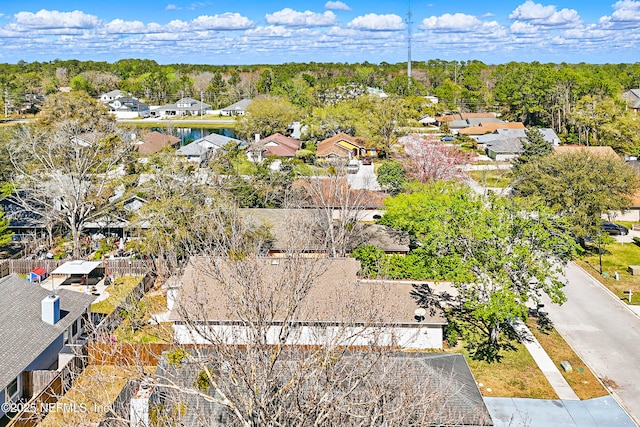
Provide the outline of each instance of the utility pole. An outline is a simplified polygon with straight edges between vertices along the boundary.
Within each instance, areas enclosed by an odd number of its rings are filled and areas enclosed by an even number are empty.
[[[412,34],[412,15],[410,5],[410,0],[408,5],[407,22],[407,32],[408,50],[407,73],[408,83],[407,88],[408,90],[411,84],[412,70],[411,48]]]
[[[6,119],[8,116],[8,91],[5,87],[4,96],[4,115]]]

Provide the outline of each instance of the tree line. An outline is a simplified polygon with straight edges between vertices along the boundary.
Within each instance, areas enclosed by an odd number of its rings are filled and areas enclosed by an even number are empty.
[[[0,64],[0,80],[2,101],[13,107],[35,96],[50,94],[63,87],[86,91],[92,96],[115,89],[120,89],[153,104],[167,103],[188,96],[210,103],[216,109],[245,98],[253,98],[260,94],[282,97],[306,111],[329,105],[335,106],[347,99],[366,93],[366,88],[377,88],[392,96],[404,97],[434,95],[441,100],[434,111],[497,112],[506,120],[523,121],[527,126],[552,128],[567,142],[589,145],[609,145],[626,154],[637,150],[636,124],[630,117],[621,95],[627,90],[640,87],[640,63],[626,64],[553,64],[512,62],[493,66],[479,61],[455,61],[433,60],[413,62],[411,82],[406,76],[406,63],[290,63],[275,65],[220,66],[197,64],[159,64],[152,60],[124,59],[113,63],[72,60],[9,64]]]

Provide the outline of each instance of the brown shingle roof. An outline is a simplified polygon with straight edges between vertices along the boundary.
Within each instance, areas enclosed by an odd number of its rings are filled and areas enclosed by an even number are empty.
[[[525,129],[524,123],[518,122],[501,122],[503,123],[486,122],[479,125],[466,128],[458,130],[458,134],[477,135],[481,135],[489,133],[494,133],[498,129]]]
[[[256,143],[264,148],[264,156],[275,155],[273,156],[288,157],[295,157],[296,151],[301,147],[301,141],[283,135],[279,133],[277,133],[264,138]],[[270,143],[274,143],[278,145],[265,146]]]
[[[469,118],[496,118],[496,113],[457,113],[440,116],[435,117],[436,120],[440,122],[447,122],[457,120],[465,120]]]
[[[614,156],[618,157],[614,150],[609,146],[593,146],[571,145],[562,145],[554,147],[554,154],[565,154],[574,153],[582,151],[588,152],[600,156]]]
[[[419,308],[412,294],[413,286],[407,283],[385,283],[369,281],[359,282],[356,276],[361,264],[353,258],[247,258],[233,262],[226,258],[192,257],[180,280],[180,295],[176,303],[179,309],[172,312],[172,320],[182,320],[181,314],[190,316],[191,320],[228,321],[246,321],[241,314],[247,298],[257,298],[263,301],[267,319],[274,322],[284,320],[284,309],[287,305],[287,298],[294,296],[301,298],[298,309],[289,319],[303,323],[334,322],[352,322],[370,324],[417,324],[414,311]],[[446,324],[442,309],[428,310],[426,318],[421,324]]]
[[[146,134],[142,137],[143,144],[138,145],[138,150],[140,154],[149,155],[157,152],[167,146],[171,146],[175,145],[180,142],[180,139],[176,137],[171,135],[167,135],[156,131],[151,132]]]
[[[316,155],[319,157],[325,157],[331,154],[348,157],[349,153],[348,149],[337,144],[342,141],[345,141],[359,148],[365,148],[364,142],[361,138],[353,137],[345,133],[341,132],[320,142],[317,147]]]

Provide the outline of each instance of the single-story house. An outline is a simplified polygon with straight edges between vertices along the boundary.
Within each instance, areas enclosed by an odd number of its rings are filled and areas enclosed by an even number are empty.
[[[419,307],[412,284],[357,280],[360,262],[351,258],[319,258],[297,257],[278,258],[249,256],[241,259],[210,257],[192,257],[181,275],[166,283],[169,318],[173,323],[175,341],[180,344],[206,344],[222,340],[230,344],[251,345],[251,326],[246,320],[252,316],[265,316],[258,321],[266,323],[268,344],[305,345],[326,345],[330,342],[346,346],[387,346],[408,349],[441,349],[446,320],[440,307]],[[296,330],[285,337],[281,337],[283,321],[295,322]],[[259,314],[261,301],[272,301],[274,311]],[[298,299],[295,311],[291,312],[291,302]]]
[[[466,135],[473,136],[481,135],[495,132],[499,129],[525,129],[524,123],[520,122],[483,122],[479,124],[462,129],[457,130],[457,133]]]
[[[168,104],[151,109],[150,115],[156,117],[164,118],[165,117],[192,116],[197,116],[204,115],[211,107],[211,105],[194,99],[189,97],[186,97],[179,100],[174,104]]]
[[[251,161],[261,162],[265,158],[271,156],[284,157],[291,158],[295,157],[297,150],[299,150],[301,145],[301,141],[278,133],[276,133],[263,139],[258,139],[249,146],[247,150],[248,159]]]
[[[270,256],[280,256],[294,251],[301,252],[327,254],[326,234],[321,227],[327,227],[325,210],[314,209],[279,209],[257,208],[243,208],[238,211],[244,220],[257,226],[267,226],[272,236],[267,242],[266,250]],[[382,225],[374,224],[356,223],[349,236],[348,249],[352,250],[361,245],[374,245],[389,254],[407,254],[410,249],[410,240],[407,233]],[[353,215],[358,216],[354,211]]]
[[[157,131],[153,131],[143,135],[137,147],[138,151],[141,155],[149,155],[157,152],[168,146],[173,147],[180,143],[180,138],[172,135],[168,135]]]
[[[300,378],[300,367],[314,367],[312,358],[318,354],[312,350],[282,351],[272,367],[274,385],[292,384],[292,388],[283,389],[282,399],[303,399],[308,391],[307,408],[316,406],[315,399],[336,395],[343,397],[334,402],[338,419],[329,418],[323,425],[353,425],[349,413],[360,422],[366,421],[366,414],[373,415],[369,405],[375,405],[379,413],[389,415],[375,425],[406,425],[462,427],[481,427],[494,425],[474,377],[463,355],[419,352],[391,352],[374,354],[356,350],[345,352],[335,358],[329,366],[322,367],[311,380],[308,376]],[[225,370],[233,372],[235,368],[229,367],[228,354],[222,354],[213,349],[202,349],[191,353],[178,364],[169,362],[168,352],[160,358],[151,387],[136,390],[128,407],[135,412],[135,419],[145,425],[149,423],[149,410],[152,406],[160,411],[159,415],[174,417],[178,414],[176,422],[185,427],[198,427],[214,419],[219,426],[235,424],[236,419],[229,413],[230,409],[219,402],[225,401],[215,387],[195,388],[201,381],[205,365],[218,375]],[[239,377],[230,375],[221,379],[223,390],[229,389],[228,378]],[[300,407],[300,401],[289,403],[296,408]],[[341,373],[337,376],[328,374],[334,370]],[[238,350],[238,360],[243,357],[242,350]],[[363,381],[363,370],[367,370],[366,380]],[[242,391],[251,386],[243,383]],[[283,407],[289,406],[281,401]]]
[[[90,317],[90,306],[96,297],[84,293],[60,289],[52,292],[13,275],[9,275],[0,279],[0,353],[0,402],[16,402],[22,398],[29,398],[31,393],[28,388],[30,372],[40,370],[55,370],[61,368],[59,361],[66,359],[58,355],[67,344],[76,343],[84,331],[85,325]],[[0,419],[6,414],[4,406],[0,406]]]
[[[364,156],[375,156],[377,153],[375,148],[367,147],[365,141],[361,138],[351,136],[343,132],[337,134],[318,143],[316,155],[319,159],[338,160],[347,161],[354,158]]]
[[[185,157],[187,161],[198,163],[201,166],[206,164],[215,151],[226,146],[227,144],[234,143],[240,146],[244,141],[218,134],[213,133],[194,141],[187,145],[182,147],[176,151],[176,155]]]
[[[235,116],[244,115],[246,112],[248,107],[252,101],[251,99],[245,98],[228,106],[221,109],[220,111],[222,115],[227,116]]]
[[[498,161],[504,161],[516,158],[523,152],[522,142],[522,138],[507,137],[503,137],[486,144],[486,154],[492,159]]]

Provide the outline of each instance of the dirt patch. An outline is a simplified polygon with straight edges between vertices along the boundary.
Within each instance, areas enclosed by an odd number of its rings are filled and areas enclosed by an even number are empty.
[[[619,387],[616,382],[607,377],[603,377],[601,381],[607,387],[611,389],[618,389]]]

